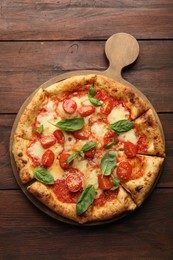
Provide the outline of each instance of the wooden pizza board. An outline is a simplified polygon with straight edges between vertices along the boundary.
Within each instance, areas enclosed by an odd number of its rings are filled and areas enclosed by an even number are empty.
[[[75,71],[68,72],[53,78],[49,80],[43,84],[32,93],[26,100],[23,104],[18,113],[12,128],[10,139],[10,155],[12,168],[17,182],[21,189],[30,201],[38,208],[48,215],[57,220],[67,223],[76,225],[89,226],[105,224],[119,219],[127,215],[127,213],[115,218],[108,220],[104,221],[94,222],[83,224],[79,224],[71,220],[65,218],[59,215],[51,210],[40,202],[27,191],[27,187],[32,183],[27,184],[23,184],[20,179],[14,158],[12,152],[12,146],[14,133],[17,125],[23,112],[37,91],[41,88],[46,88],[56,83],[73,76],[92,74],[99,74],[104,75],[132,88],[144,101],[148,103],[154,113],[156,119],[159,125],[164,143],[165,147],[165,140],[162,126],[159,118],[154,108],[150,102],[142,92],[137,89],[134,85],[123,79],[121,73],[123,68],[133,63],[137,58],[139,54],[139,46],[137,41],[132,35],[125,33],[118,33],[113,35],[106,41],[105,48],[105,52],[107,57],[109,61],[109,67],[104,71],[85,70]],[[159,179],[160,173],[157,179]],[[155,184],[158,182],[156,180]]]

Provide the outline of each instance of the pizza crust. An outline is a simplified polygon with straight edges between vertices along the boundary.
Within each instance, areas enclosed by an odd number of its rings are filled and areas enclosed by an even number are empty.
[[[99,221],[109,219],[120,215],[127,212],[132,211],[136,208],[136,206],[126,191],[121,187],[120,186],[119,191],[116,199],[113,199],[102,206],[90,206],[87,211],[80,216],[76,216],[76,204],[72,203],[66,203],[62,202],[58,199],[54,193],[51,188],[37,181],[36,181],[28,187],[28,191],[34,195],[35,197],[52,210],[58,214],[77,222],[82,224],[83,223],[95,221]]]
[[[131,116],[132,120],[133,120],[142,114],[150,108],[149,103],[148,103],[141,98],[138,93],[134,92],[136,91],[131,88],[132,87],[126,86],[116,81],[101,75],[97,75],[97,78],[95,86],[106,91],[111,95],[116,98],[123,98],[126,102],[131,111]]]
[[[142,133],[146,135],[149,146],[146,153],[147,154],[155,155],[160,156],[165,156],[164,139],[164,138],[159,125],[151,108],[148,111],[135,120],[135,125],[141,134]],[[138,149],[138,153],[141,153],[140,149],[139,151]]]
[[[44,90],[40,88],[36,94],[32,97],[26,108],[22,114],[19,121],[17,126],[15,130],[14,137],[14,141],[16,138],[17,137],[21,137],[28,140],[32,137],[32,124],[34,123],[37,113],[42,105],[47,102],[47,98]]]
[[[32,166],[32,162],[28,155],[26,153],[28,145],[29,145],[30,141],[22,138],[21,137],[17,137],[15,138],[14,138],[12,150],[19,174],[20,180],[23,182],[21,183],[26,183],[32,180],[33,178],[33,173],[34,169]]]
[[[143,162],[142,169],[144,174],[143,175],[143,176],[137,179],[131,180],[127,182],[123,183],[123,187],[130,192],[133,199],[135,203],[136,203],[139,207],[148,195],[152,188],[154,184],[155,183],[164,160],[164,158],[153,156],[141,155]]]
[[[56,95],[57,97],[62,96],[62,95],[68,93],[66,92],[70,92],[85,89],[89,84],[89,86],[95,83],[96,79],[96,75],[92,74],[91,75],[77,76],[72,77],[68,79],[61,81],[50,86],[45,89],[46,93],[47,96],[51,97]]]

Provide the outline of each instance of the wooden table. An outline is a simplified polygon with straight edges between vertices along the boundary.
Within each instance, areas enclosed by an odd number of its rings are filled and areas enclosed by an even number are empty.
[[[0,241],[0,259],[120,259],[173,259],[173,162],[172,158],[173,152],[173,34],[173,0],[134,1],[126,0],[116,1],[112,0],[106,1],[86,1],[24,0],[0,0],[0,7],[0,132]],[[49,217],[32,205],[21,191],[15,180],[10,163],[9,152],[9,142],[10,132],[17,112],[24,101],[38,86],[53,77],[68,71],[86,69],[105,70],[108,65],[104,52],[105,41],[113,34],[119,32],[128,32],[138,39],[140,48],[140,55],[136,63],[123,70],[123,77],[140,89],[151,101],[158,113],[164,129],[166,140],[166,152],[167,156],[162,174],[157,186],[151,195],[139,209],[132,214],[118,221],[107,225],[94,227],[78,227],[59,222]]]

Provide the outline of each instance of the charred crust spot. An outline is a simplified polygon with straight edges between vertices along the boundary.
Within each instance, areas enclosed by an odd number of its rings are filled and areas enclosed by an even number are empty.
[[[22,157],[23,155],[23,153],[21,152],[17,154],[19,155],[17,156]]]
[[[152,124],[152,118],[149,116],[147,116],[146,121],[148,125],[148,126],[152,126],[153,122]]]
[[[138,193],[143,187],[143,185],[140,185],[136,187],[135,189]]]
[[[24,164],[27,164],[27,160],[22,160],[23,165]]]
[[[34,192],[35,197],[39,199],[43,198],[43,194],[38,192]]]

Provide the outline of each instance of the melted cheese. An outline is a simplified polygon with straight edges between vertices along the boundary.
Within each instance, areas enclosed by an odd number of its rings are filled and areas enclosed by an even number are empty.
[[[92,123],[91,130],[92,133],[96,139],[97,141],[98,139],[98,147],[100,147],[100,144],[104,143],[103,142],[104,135],[106,134],[107,130],[107,125],[105,123],[95,122],[93,125]]]
[[[59,161],[58,160],[54,160],[54,162],[51,167],[49,167],[48,171],[50,172],[54,179],[54,180],[59,179],[63,179],[64,177],[64,171],[59,164]]]
[[[137,144],[139,138],[138,137],[136,134],[134,129],[132,129],[127,132],[119,135],[118,139],[125,142],[129,141],[135,145]]]
[[[37,141],[31,145],[28,149],[28,154],[29,152],[30,156],[37,159],[41,162],[41,160],[42,156],[45,151],[45,150],[41,145],[39,141]]]
[[[118,105],[120,106],[113,108],[111,112],[108,116],[107,119],[108,119],[109,123],[113,123],[120,120],[124,119],[128,119],[129,117],[129,111],[125,109],[122,105]]]
[[[55,105],[53,101],[49,101],[43,108],[47,109],[46,110],[46,112],[40,113],[37,117],[37,126],[43,125],[43,130],[45,135],[48,135],[54,132],[57,128],[51,124],[56,124],[61,118],[57,116],[57,115],[54,109],[55,109]]]

